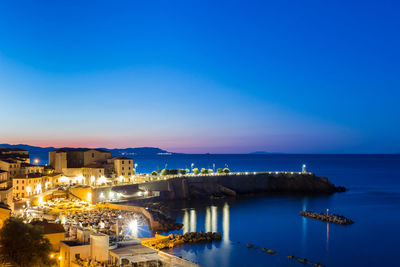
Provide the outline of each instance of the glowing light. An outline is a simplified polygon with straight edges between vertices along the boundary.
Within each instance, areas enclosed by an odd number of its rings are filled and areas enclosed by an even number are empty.
[[[112,199],[114,198],[114,192],[110,191],[109,194],[109,198]]]
[[[189,214],[187,209],[184,210],[183,223],[183,234],[187,233],[187,231],[188,233],[190,229],[189,226],[190,226],[189,223]]]
[[[59,256],[58,259],[61,260],[62,258],[63,257]]]
[[[102,199],[104,199],[104,197],[105,197],[103,192],[101,192],[99,197]]]
[[[26,190],[29,194],[31,191],[31,187],[29,186],[28,187],[27,185]]]
[[[91,202],[92,200],[92,193],[90,192],[88,192],[86,198],[87,198],[87,202]]]
[[[54,258],[54,254],[51,254],[50,257],[53,258]]]
[[[107,179],[103,176],[101,176],[98,180],[97,184],[98,182],[98,184],[102,184],[107,182]]]
[[[207,232],[211,232],[211,211],[210,207],[208,207],[206,208],[205,223],[205,231]]]
[[[36,187],[36,192],[39,193],[42,191],[41,188],[41,184],[37,184]]]
[[[92,184],[95,183],[95,176],[91,176],[91,182]]]
[[[69,182],[69,178],[65,176],[63,176],[60,178],[60,182],[67,183]]]
[[[120,181],[120,182],[124,182],[124,177],[122,176],[119,177]]]
[[[44,201],[43,202],[43,198],[41,195],[38,199],[38,205],[41,206],[43,205]]]
[[[117,193],[117,198],[121,198],[122,194],[121,193]]]
[[[218,224],[217,219],[218,221],[217,216],[217,207],[215,206],[211,206],[211,231],[213,232],[217,232],[217,226]]]
[[[37,166],[39,162],[39,159],[35,158],[34,161],[34,162]]]
[[[225,203],[223,209],[223,239],[224,243],[229,243],[229,236],[230,220],[230,216],[229,207],[228,203]]]
[[[196,232],[197,224],[197,219],[196,210],[192,209],[190,211],[190,231],[192,232]]]
[[[83,179],[83,178],[82,174],[79,174],[79,175],[75,177],[74,182],[75,183],[82,183]]]
[[[105,225],[105,224],[102,220],[100,223],[100,228],[103,229],[104,229]]]
[[[130,228],[131,234],[132,236],[137,237],[138,231],[138,225],[137,220],[132,220],[129,225],[129,230]]]

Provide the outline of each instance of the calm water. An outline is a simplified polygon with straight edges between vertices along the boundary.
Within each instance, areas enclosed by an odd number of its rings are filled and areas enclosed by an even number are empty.
[[[175,248],[170,252],[205,266],[301,266],[301,263],[287,259],[287,255],[293,255],[329,266],[400,266],[398,255],[400,244],[400,155],[217,155],[180,155],[176,156],[136,157],[139,172],[147,172],[159,168],[164,168],[166,163],[168,168],[189,167],[193,163],[198,167],[212,168],[214,163],[216,168],[228,166],[232,171],[252,171],[279,170],[298,171],[304,162],[309,170],[321,176],[327,176],[333,183],[347,187],[349,192],[325,197],[242,197],[235,199],[207,201],[177,202],[171,203],[171,215],[176,217],[177,221],[185,223],[183,231],[221,231],[224,239],[219,243],[205,244]],[[347,216],[356,222],[353,226],[341,226],[304,218],[297,214],[301,210],[325,211],[327,207],[332,212]],[[278,251],[274,256],[261,252],[261,247],[269,248]],[[254,244],[257,249],[247,249],[246,243]]]

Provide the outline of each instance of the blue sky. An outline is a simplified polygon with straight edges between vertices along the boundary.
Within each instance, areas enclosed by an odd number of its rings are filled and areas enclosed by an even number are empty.
[[[127,147],[155,146],[178,152],[201,153],[243,153],[257,151],[308,153],[387,153],[400,152],[400,48],[400,1],[292,1],[177,1],[1,1],[0,9],[0,142],[51,146]]]

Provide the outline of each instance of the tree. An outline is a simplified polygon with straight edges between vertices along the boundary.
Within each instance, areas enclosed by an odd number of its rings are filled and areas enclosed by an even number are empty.
[[[184,169],[178,169],[178,173],[182,175],[185,175],[186,174],[186,170]]]
[[[213,169],[208,169],[208,173],[210,174],[213,173]]]
[[[169,174],[169,170],[168,169],[164,169],[160,172],[162,173],[160,174],[164,176]]]
[[[218,168],[217,171],[217,173],[222,174],[223,173],[223,169],[222,168]]]
[[[201,174],[208,174],[208,170],[204,168],[201,169]]]
[[[190,173],[190,170],[186,168],[185,171],[186,173]]]
[[[158,175],[157,171],[153,171],[152,174],[153,176],[157,176]]]
[[[230,170],[228,168],[224,168],[223,171],[223,172],[227,174],[228,173],[230,173]]]
[[[19,218],[11,217],[5,221],[3,228],[0,229],[0,252],[2,261],[10,263],[14,266],[24,267],[33,266],[52,266],[55,262],[50,257],[50,253],[52,249],[51,245],[48,239],[43,237],[43,227],[26,224]]]
[[[192,170],[195,175],[198,175],[200,173],[198,169],[199,168],[195,168]]]

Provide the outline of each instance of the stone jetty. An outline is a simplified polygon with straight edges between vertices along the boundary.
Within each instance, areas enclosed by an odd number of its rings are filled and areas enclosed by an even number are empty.
[[[192,232],[186,233],[182,235],[178,234],[165,236],[157,234],[152,238],[142,238],[141,241],[142,245],[154,248],[158,250],[166,249],[175,247],[175,246],[188,244],[201,243],[206,242],[210,243],[214,241],[220,241],[222,238],[221,233],[216,232],[212,233],[212,232],[205,233],[201,231],[202,232]]]
[[[301,210],[300,215],[314,219],[316,219],[331,223],[339,224],[344,225],[349,225],[354,223],[353,221],[343,216],[335,214],[330,214],[319,212],[320,213],[307,211],[302,211]]]

